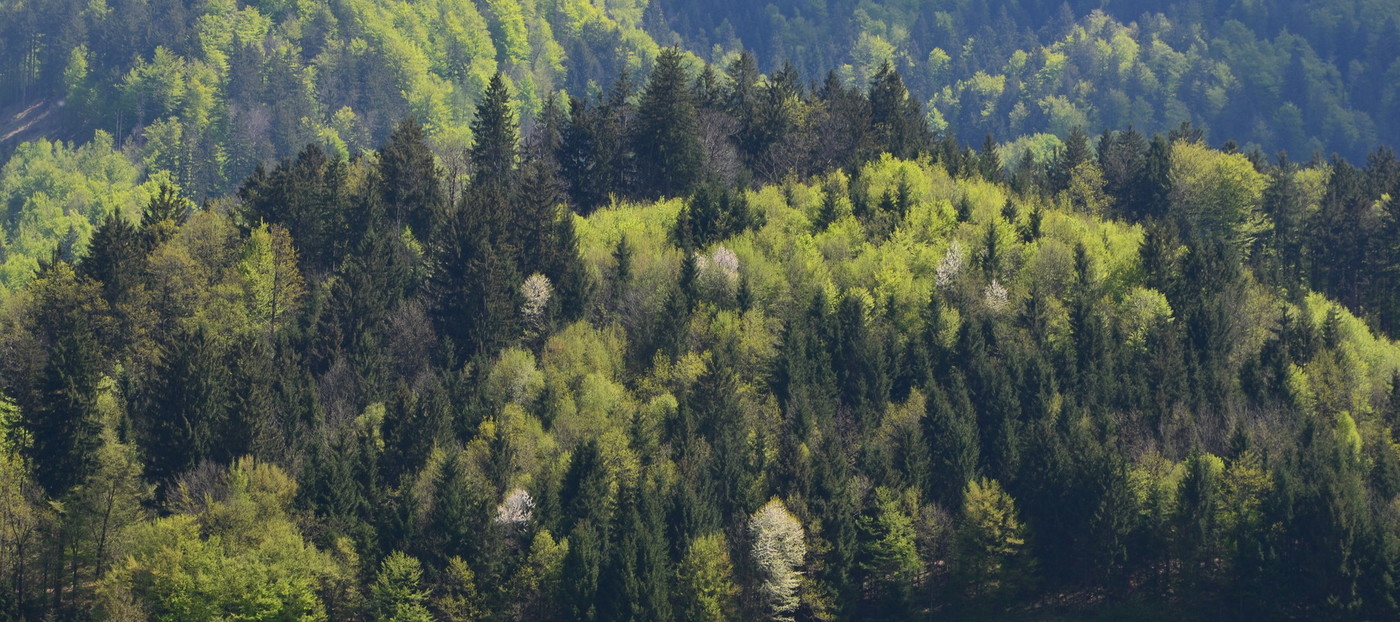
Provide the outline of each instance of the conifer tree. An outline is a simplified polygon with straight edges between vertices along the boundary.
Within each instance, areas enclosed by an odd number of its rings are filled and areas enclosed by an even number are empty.
[[[498,72],[492,77],[476,109],[476,115],[472,125],[474,142],[469,154],[474,188],[479,189],[490,187],[508,188],[513,181],[518,162],[518,128],[509,90],[502,73]]]
[[[1063,147],[1057,152],[1054,160],[1051,164],[1049,172],[1049,189],[1053,195],[1070,189],[1075,169],[1092,157],[1087,136],[1081,127],[1073,128],[1066,138]]]
[[[429,147],[424,129],[416,118],[408,117],[397,126],[379,152],[377,178],[384,207],[392,221],[399,227],[409,227],[417,239],[425,241],[432,239],[433,228],[447,216],[447,202],[441,183],[441,172]]]
[[[232,427],[230,407],[232,400],[229,369],[224,348],[206,328],[198,327],[184,334],[171,336],[149,386],[145,389],[146,405],[140,419],[146,432],[143,436],[150,477],[157,482],[166,482],[192,468],[205,459],[226,462],[243,453],[249,440],[240,437],[248,431]]]
[[[24,429],[28,434],[27,456],[33,463],[35,480],[50,496],[57,497],[84,481],[95,469],[100,427],[97,409],[98,382],[103,369],[103,354],[98,335],[110,329],[110,320],[102,303],[100,284],[79,274],[66,262],[56,262],[30,286],[34,300],[34,347],[43,353],[30,372],[21,377],[15,390]]]
[[[896,157],[909,159],[928,151],[933,143],[933,137],[924,119],[921,103],[910,95],[901,77],[890,62],[886,61],[879,69],[872,79],[869,90],[869,100],[872,128],[877,148],[890,153]]]
[[[641,96],[631,138],[638,169],[638,191],[646,197],[677,196],[688,194],[700,178],[703,158],[699,136],[698,114],[682,54],[678,48],[668,48],[661,51]]]
[[[93,234],[89,242],[87,256],[76,266],[79,274],[93,279],[102,284],[103,296],[110,306],[126,301],[127,294],[139,284],[143,277],[146,248],[139,231],[119,213],[115,211],[108,214]]]
[[[163,182],[159,187],[156,196],[152,197],[143,210],[140,225],[147,251],[168,240],[178,227],[184,224],[191,210],[190,202],[181,196],[173,186]]]

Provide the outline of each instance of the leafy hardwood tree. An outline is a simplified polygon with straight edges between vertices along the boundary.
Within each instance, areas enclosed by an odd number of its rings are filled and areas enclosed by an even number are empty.
[[[689,620],[716,622],[732,619],[737,613],[738,588],[734,581],[734,571],[727,546],[721,533],[711,533],[694,538],[676,569],[677,583],[680,588],[676,595],[676,611],[682,617]]]
[[[974,598],[986,598],[1001,594],[1014,594],[1028,578],[1029,562],[1026,551],[1025,525],[1020,521],[1013,500],[995,480],[975,479],[967,483],[956,540],[959,579],[968,596]]]
[[[425,604],[428,594],[421,586],[422,571],[418,560],[399,551],[396,551],[383,560],[372,588],[370,603],[376,619],[388,622],[426,622],[434,619]]]
[[[752,515],[748,522],[748,531],[752,540],[752,556],[760,571],[758,588],[762,598],[762,605],[767,616],[777,620],[791,619],[791,615],[798,605],[799,570],[807,555],[806,539],[802,525],[787,509],[781,500],[774,498]]]

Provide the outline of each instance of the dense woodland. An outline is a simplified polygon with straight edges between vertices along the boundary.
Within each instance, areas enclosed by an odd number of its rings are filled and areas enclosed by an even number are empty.
[[[1116,617],[1135,619],[1388,619],[1400,608],[1400,293],[1400,158],[1382,146],[1352,157],[1265,155],[1252,134],[1214,146],[1197,123],[1103,127],[1115,118],[1078,119],[1059,135],[1021,138],[933,112],[900,52],[856,73],[842,66],[844,33],[806,37],[836,46],[804,58],[756,19],[728,37],[772,39],[765,60],[716,39],[718,63],[655,41],[698,40],[706,19],[673,3],[343,2],[88,5],[65,12],[0,1],[0,11],[29,15],[32,39],[32,66],[0,76],[13,89],[57,89],[54,58],[82,58],[88,77],[84,115],[54,125],[94,136],[84,143],[40,139],[18,145],[0,174],[7,209],[0,297],[0,620],[813,620]],[[451,23],[491,46],[517,35],[524,55],[461,65]],[[232,96],[236,69],[273,88],[273,67],[300,68],[302,101],[266,90]],[[422,89],[384,90],[373,72],[423,68]],[[1302,39],[1340,59],[1336,36],[1315,20]],[[1114,21],[1096,13],[1065,21],[1086,32]],[[545,39],[563,14],[578,16],[580,29]],[[127,78],[188,89],[172,100]],[[251,30],[222,43],[215,17]],[[335,108],[344,128],[298,115]],[[539,49],[557,49],[556,64],[537,64]],[[261,106],[265,126],[237,116]],[[1160,18],[1182,21],[1195,2]]]

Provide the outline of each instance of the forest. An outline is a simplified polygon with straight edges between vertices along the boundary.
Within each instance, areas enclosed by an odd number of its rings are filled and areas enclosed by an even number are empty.
[[[0,1],[0,201],[0,620],[922,620],[927,619],[1376,620],[1400,617],[1400,162],[1393,149],[1399,8],[1383,2],[989,3],[843,2],[685,3],[672,0]]]

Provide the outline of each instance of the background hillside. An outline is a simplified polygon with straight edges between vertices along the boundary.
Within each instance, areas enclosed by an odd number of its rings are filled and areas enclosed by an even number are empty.
[[[1400,5],[1376,0],[1328,0],[1311,2],[1212,0],[1171,1],[1023,0],[942,3],[872,0],[792,1],[771,2],[655,0],[647,26],[655,38],[706,54],[743,47],[765,59],[763,70],[773,70],[790,61],[806,79],[818,79],[829,69],[858,80],[870,76],[883,60],[893,60],[918,98],[931,102],[931,123],[967,142],[980,142],[988,132],[1001,142],[1036,132],[1064,133],[1078,124],[1093,133],[1106,128],[1159,131],[1189,120],[1216,140],[1259,146],[1269,155],[1285,149],[1297,160],[1335,152],[1357,160],[1377,144],[1397,145],[1400,127]]]

